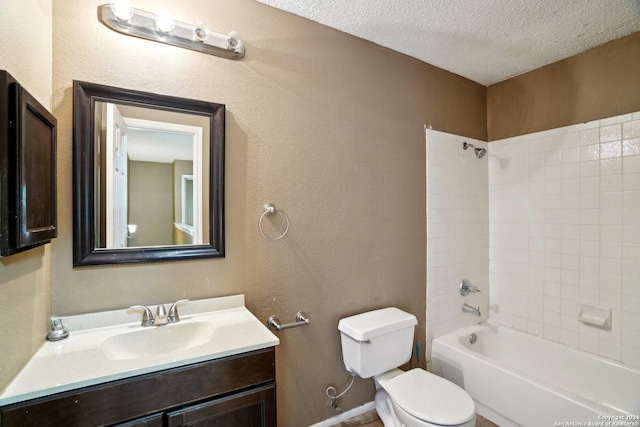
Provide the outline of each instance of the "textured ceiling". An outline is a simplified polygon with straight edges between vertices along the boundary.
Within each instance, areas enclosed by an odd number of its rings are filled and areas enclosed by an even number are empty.
[[[413,57],[485,85],[489,85],[546,65],[640,30],[640,0],[340,0],[257,0],[264,3],[318,22]]]

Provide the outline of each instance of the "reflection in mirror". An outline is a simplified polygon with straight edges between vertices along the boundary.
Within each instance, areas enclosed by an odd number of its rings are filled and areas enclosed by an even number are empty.
[[[199,257],[223,256],[223,245],[224,105],[146,93],[81,82],[74,82],[74,266],[102,264],[163,261]]]
[[[96,135],[95,142],[99,160],[96,164],[95,193],[100,195],[96,200],[97,247],[109,249],[131,247],[187,245],[208,243],[208,225],[203,222],[208,213],[208,139],[203,141],[204,134],[208,136],[208,123],[205,117],[102,102],[95,102]]]

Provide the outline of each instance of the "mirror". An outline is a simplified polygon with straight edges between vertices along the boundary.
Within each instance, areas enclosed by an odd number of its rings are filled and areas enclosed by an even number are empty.
[[[223,204],[224,174],[224,105],[117,88],[90,83],[74,81],[74,266],[168,261],[183,259],[224,256]]]

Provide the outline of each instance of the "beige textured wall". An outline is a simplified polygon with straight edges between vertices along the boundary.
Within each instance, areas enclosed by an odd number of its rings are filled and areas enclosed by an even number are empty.
[[[52,86],[52,0],[0,0],[0,68],[7,71],[22,84],[41,103],[46,107],[51,106]]]
[[[0,358],[0,391],[4,389],[44,340],[51,311],[51,257],[50,244],[17,255],[0,259],[0,324],[4,325],[0,330],[0,341],[4,350]],[[51,47],[52,41],[51,0],[0,0],[0,68],[8,71],[15,78],[46,107],[51,106],[52,80],[52,58]]]
[[[531,133],[618,115],[640,110],[640,31],[628,36],[547,66],[490,86],[487,91],[488,127],[489,140],[494,140]]]
[[[57,314],[72,314],[146,304],[245,293],[249,308],[264,322],[274,313],[287,323],[299,309],[308,312],[312,325],[278,333],[282,343],[277,348],[278,412],[280,426],[304,426],[336,415],[326,404],[324,389],[331,383],[342,389],[350,378],[342,363],[337,323],[341,317],[392,304],[416,314],[420,322],[416,338],[424,340],[425,302],[425,149],[424,122],[440,130],[486,139],[486,89],[480,85],[353,37],[250,0],[193,1],[137,0],[135,6],[145,10],[171,9],[179,20],[208,22],[211,29],[225,34],[234,29],[243,35],[248,56],[236,62],[117,34],[96,21],[96,8],[103,0],[68,0],[54,3],[54,109],[59,121],[59,175],[60,235],[53,247],[53,311]],[[72,79],[223,103],[227,105],[226,136],[226,258],[136,266],[72,269]],[[284,239],[274,242],[263,239],[256,226],[263,204],[270,202],[288,213],[292,228]],[[374,399],[373,381],[359,379],[341,403],[347,410]]]

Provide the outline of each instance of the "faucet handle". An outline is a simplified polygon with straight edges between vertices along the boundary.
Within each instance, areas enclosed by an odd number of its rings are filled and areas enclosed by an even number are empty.
[[[464,278],[460,284],[459,287],[461,296],[466,296],[470,293],[476,293],[481,291],[476,287],[478,286],[473,286],[468,278]]]
[[[135,305],[128,308],[131,309],[139,309],[143,310],[142,326],[153,326],[154,322],[154,317],[151,311],[148,307],[141,305]]]
[[[179,315],[177,308],[178,305],[184,303],[189,302],[189,299],[181,299],[172,304],[169,310],[167,317],[169,323],[174,323],[179,321],[180,320]]]

